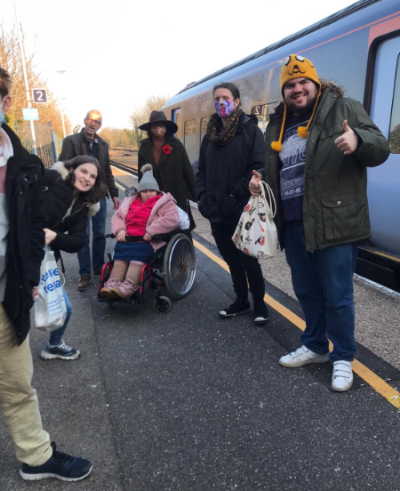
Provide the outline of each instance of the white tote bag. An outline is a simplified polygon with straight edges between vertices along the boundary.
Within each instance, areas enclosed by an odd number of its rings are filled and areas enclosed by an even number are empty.
[[[277,230],[273,219],[276,213],[276,203],[275,198],[269,185],[262,181],[260,182],[261,192],[259,195],[251,197],[248,203],[245,207],[232,239],[238,249],[247,254],[258,259],[274,257],[278,255],[280,251],[280,247]]]
[[[47,250],[41,265],[40,278],[40,283],[37,289],[38,293],[35,299],[34,308],[34,318],[36,327],[41,330],[52,331],[61,327],[64,323],[67,315],[67,311],[63,291],[63,286],[59,270],[54,256],[54,252]]]

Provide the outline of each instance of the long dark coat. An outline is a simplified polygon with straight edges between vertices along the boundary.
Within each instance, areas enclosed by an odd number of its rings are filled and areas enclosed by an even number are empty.
[[[252,174],[252,170],[258,170],[264,167],[265,150],[263,134],[259,128],[257,118],[241,113],[235,135],[229,143],[221,147],[214,145],[206,134],[203,139],[200,151],[200,155],[198,168],[196,193],[199,200],[199,210],[205,218],[209,219],[211,223],[237,223],[246,204],[250,197],[249,184]],[[217,129],[223,127],[220,118],[217,124]]]
[[[4,122],[2,127],[9,137],[12,143],[14,155],[7,161],[6,182],[5,188],[9,222],[9,232],[7,237],[6,266],[7,280],[3,306],[8,317],[16,331],[18,345],[22,344],[28,334],[30,327],[30,310],[33,304],[32,289],[40,283],[40,268],[44,255],[44,229],[46,225],[43,202],[42,163],[38,157],[30,154],[22,146],[18,137]]]
[[[154,161],[153,146],[150,137],[141,141],[138,156],[138,160],[139,180],[142,177],[141,168],[144,164],[149,163],[153,165],[154,175],[160,187],[161,191],[171,193],[176,200],[178,206],[187,212],[189,211],[188,198],[195,200],[195,190],[196,182],[194,172],[183,144],[175,136],[171,136],[166,139],[165,144],[170,146],[172,151],[169,155],[162,152],[159,164],[156,166]]]

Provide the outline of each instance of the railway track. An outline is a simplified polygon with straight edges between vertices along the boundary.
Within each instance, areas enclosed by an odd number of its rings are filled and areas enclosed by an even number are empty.
[[[138,175],[137,165],[132,165],[124,164],[117,162],[113,160],[110,160],[111,165],[115,167],[130,173],[136,176]]]

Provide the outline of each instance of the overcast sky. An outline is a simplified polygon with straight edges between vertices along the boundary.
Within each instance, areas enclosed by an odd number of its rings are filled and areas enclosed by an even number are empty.
[[[353,3],[348,0],[325,1],[321,0],[204,0],[198,1],[176,0],[96,0],[16,0],[20,21],[26,34],[26,52],[35,54],[37,68],[57,97],[65,98],[64,105],[73,126],[81,124],[87,109],[98,108],[103,114],[103,125],[119,128],[129,127],[129,116],[136,107],[140,107],[149,95],[166,95],[171,97],[188,84],[277,41]],[[11,29],[15,23],[13,0],[1,0],[0,22],[6,30]],[[56,73],[62,70],[67,71],[63,76]]]

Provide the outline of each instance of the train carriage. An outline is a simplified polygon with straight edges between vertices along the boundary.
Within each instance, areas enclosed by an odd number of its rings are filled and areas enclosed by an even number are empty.
[[[240,89],[244,112],[256,115],[264,132],[270,115],[281,100],[279,85],[279,76],[283,61],[291,52],[304,55],[313,61],[321,78],[333,80],[344,88],[347,96],[362,102],[370,116],[388,139],[392,153],[385,164],[376,168],[368,168],[368,196],[370,208],[371,234],[367,243],[360,245],[357,271],[394,289],[400,290],[400,4],[398,0],[362,0],[319,22],[208,76],[186,87],[167,102],[163,108],[169,118],[176,122],[179,128],[177,135],[184,144],[196,172],[200,147],[210,116],[214,111],[211,93],[213,85],[225,81],[234,82]]]

